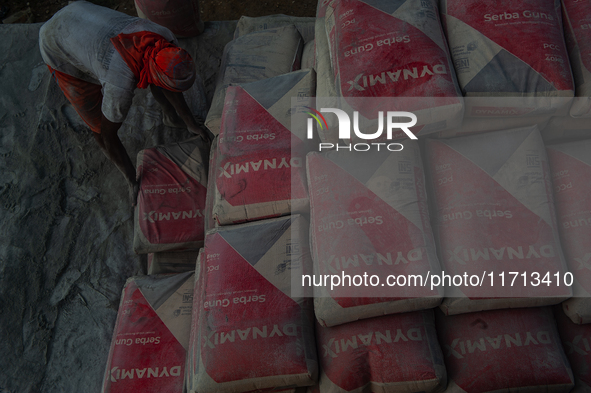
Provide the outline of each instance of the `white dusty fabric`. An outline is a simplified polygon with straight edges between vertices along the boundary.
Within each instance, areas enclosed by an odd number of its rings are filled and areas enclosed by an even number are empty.
[[[168,29],[151,22],[83,1],[77,1],[57,12],[40,30],[41,53],[45,62],[56,70],[92,83],[99,84],[103,87],[103,97],[102,112],[108,120],[117,123],[122,122],[130,109],[137,82],[132,71],[109,40],[121,33],[128,34],[143,31],[153,32],[162,36],[168,41],[178,45],[178,41]]]

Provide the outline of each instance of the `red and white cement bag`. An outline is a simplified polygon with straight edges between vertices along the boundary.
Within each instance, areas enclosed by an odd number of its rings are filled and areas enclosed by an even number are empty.
[[[152,253],[148,254],[148,275],[175,273],[182,273],[195,270],[195,265],[198,254],[198,250],[188,250],[186,251],[179,251]]]
[[[421,97],[412,101],[402,100],[397,102],[397,110],[412,111],[419,119],[419,124],[412,130],[419,134],[439,131],[462,124],[463,104],[440,21],[436,0],[410,0],[393,2],[389,0],[335,0],[326,6],[325,25],[328,39],[337,95],[346,98],[340,102],[341,109],[358,111],[360,116],[372,120],[377,119],[378,111],[391,110],[392,106],[388,101],[370,102],[363,99],[374,97]]]
[[[128,279],[123,291],[103,382],[102,393],[128,392],[182,393],[185,374],[185,359],[188,346],[193,298],[194,272],[181,273],[183,274],[134,277]]]
[[[572,106],[570,110],[570,115],[574,117],[587,117],[591,116],[591,28],[591,1],[587,0],[562,0],[562,12],[564,27],[565,37],[574,79],[575,89],[575,98]]]
[[[552,174],[558,225],[563,248],[567,263],[574,277],[573,298],[563,302],[564,312],[576,323],[591,323],[591,180],[591,140],[570,143],[557,145],[551,145],[547,148]]]
[[[225,46],[215,91],[205,124],[215,136],[219,133],[221,120],[224,108],[226,90],[230,85],[248,83],[280,75],[300,69],[301,63],[301,56],[304,43],[300,34],[294,25],[257,31],[236,38]]]
[[[439,340],[443,350],[448,377],[448,387],[445,393],[532,392],[569,392],[574,384],[573,375],[560,341],[551,309],[546,307],[514,310],[500,310],[472,313],[447,317],[436,310],[436,323]]]
[[[424,175],[418,142],[404,141],[404,150],[396,152],[383,151],[370,153],[334,151],[307,154],[307,163],[311,218],[311,237],[315,275],[377,276],[383,285],[389,275],[400,276],[436,274],[441,270],[437,257],[434,240],[430,224]],[[315,314],[322,326],[333,326],[361,319],[384,315],[432,308],[439,305],[443,296],[443,289],[409,285],[395,287],[375,285],[356,287],[350,284],[333,287],[329,284],[314,287]]]
[[[591,392],[591,333],[591,324],[580,325],[574,323],[565,315],[560,307],[555,307],[554,312],[557,322],[558,330],[565,352],[573,371],[575,382],[575,389],[571,392],[582,393],[586,393]]]
[[[555,304],[572,296],[571,288],[565,285],[563,279],[567,269],[559,240],[548,160],[543,142],[536,126],[520,129],[440,140],[427,140],[426,146],[429,176],[436,214],[435,236],[439,243],[440,261],[445,272],[450,275],[478,275],[483,282],[478,285],[462,283],[449,284],[442,307],[446,314],[453,314],[502,308],[526,307]],[[547,273],[560,277],[550,285],[535,285],[537,272],[541,281]],[[526,285],[522,279],[509,285],[510,271],[526,275]]]
[[[446,387],[446,374],[442,351],[438,343],[435,327],[433,310],[380,317],[350,323],[330,328],[317,327],[316,332],[321,368],[319,391],[325,393],[366,392],[440,392]]]
[[[208,147],[201,137],[195,137],[185,141],[165,146],[160,146],[140,151],[137,158],[137,175],[140,182],[140,186],[134,220],[134,251],[139,254],[172,250],[196,248],[203,246],[204,232],[204,224],[203,211],[205,207],[208,161]]]
[[[221,392],[241,392],[268,389],[290,388],[313,385],[317,381],[318,367],[315,346],[312,308],[310,300],[302,297],[292,296],[292,281],[304,265],[309,265],[308,232],[309,223],[303,217],[296,215],[240,225],[216,228],[206,233],[205,254],[201,264],[202,286],[195,308],[197,326],[193,337],[191,359],[192,388],[198,393]]]
[[[315,72],[309,69],[239,86],[228,87],[217,154],[213,214],[214,218],[222,225],[296,213],[307,212],[309,208],[305,172],[305,154],[315,146],[315,141],[306,139],[307,107],[312,105],[315,88]],[[296,105],[292,112],[292,97],[298,97]],[[291,121],[295,115],[302,119]]]
[[[201,271],[203,264],[204,250],[203,248],[199,250],[195,267],[194,284],[192,310],[189,339],[185,367],[185,385],[184,392],[191,393],[195,391],[193,385],[193,378],[192,370],[194,370],[194,366],[193,362],[195,350],[196,340],[199,323],[199,316],[201,293],[203,278]]]
[[[258,31],[282,27],[293,24],[301,35],[304,42],[306,44],[314,40],[314,30],[315,18],[311,17],[298,17],[281,14],[274,14],[276,15],[271,15],[256,17],[241,16],[236,26],[234,35],[234,39],[247,34]]]
[[[568,111],[575,91],[562,29],[560,0],[503,0],[484,2],[477,0],[441,0],[442,19],[460,86],[465,97],[489,97],[485,100],[466,101],[466,116],[477,117],[490,117],[487,111],[502,109],[515,111],[514,117],[541,113],[560,114]],[[507,104],[507,97],[520,97]]]

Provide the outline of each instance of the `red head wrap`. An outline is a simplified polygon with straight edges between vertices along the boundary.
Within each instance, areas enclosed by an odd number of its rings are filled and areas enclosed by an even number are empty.
[[[137,88],[145,88],[152,84],[176,92],[188,90],[192,85],[196,76],[194,63],[188,52],[167,41],[160,35],[150,32],[140,32],[129,34],[120,34],[110,40],[133,72],[138,81]]]

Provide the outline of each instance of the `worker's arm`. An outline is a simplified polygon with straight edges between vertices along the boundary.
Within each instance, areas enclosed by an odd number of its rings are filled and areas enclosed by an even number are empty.
[[[136,172],[131,160],[119,138],[117,133],[122,123],[114,123],[109,121],[103,114],[101,124],[101,134],[94,133],[95,138],[104,153],[118,168],[127,180],[129,188],[129,197],[131,205],[135,207],[139,186],[136,180]]]
[[[202,136],[205,141],[210,141],[208,132],[204,128],[204,126],[198,124],[190,110],[183,96],[182,92],[175,92],[157,87],[153,85],[150,85],[151,90],[156,100],[162,105],[164,110],[168,110],[173,109],[183,121],[187,127],[188,130],[194,134]],[[165,98],[166,102],[163,103],[162,96]]]

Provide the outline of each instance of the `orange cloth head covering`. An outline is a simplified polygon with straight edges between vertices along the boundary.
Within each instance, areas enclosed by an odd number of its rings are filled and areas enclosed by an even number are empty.
[[[168,90],[178,92],[188,90],[192,85],[196,77],[195,66],[191,57],[185,50],[169,42],[158,34],[150,32],[139,32],[130,34],[121,34],[110,39],[116,49],[130,68],[138,80],[137,88],[146,88],[150,83]]]

